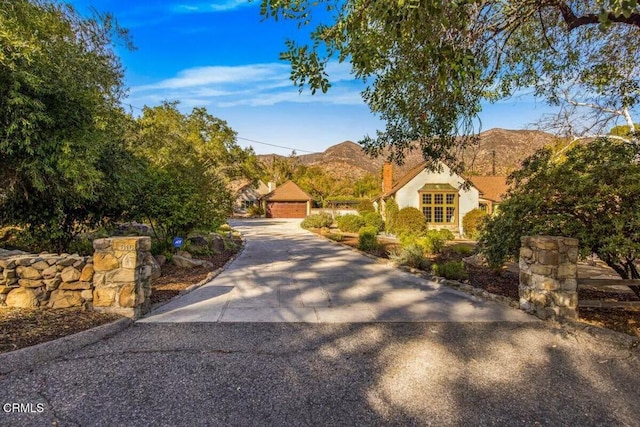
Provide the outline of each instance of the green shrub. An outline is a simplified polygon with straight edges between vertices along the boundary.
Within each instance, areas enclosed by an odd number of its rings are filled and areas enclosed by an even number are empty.
[[[369,251],[378,249],[380,245],[378,243],[377,239],[377,235],[378,231],[376,227],[366,226],[368,227],[363,227],[359,230],[358,249],[365,251]]]
[[[381,215],[377,212],[365,212],[362,216],[367,227],[375,227],[379,233],[384,230],[384,221]]]
[[[447,229],[439,229],[438,232],[442,238],[446,241],[448,241],[455,240],[455,236],[453,232],[451,230]]]
[[[389,253],[389,259],[398,264],[416,268],[428,268],[428,261],[424,259],[422,247],[416,244],[409,244],[409,245],[400,247],[400,248],[393,250]]]
[[[424,235],[427,230],[427,224],[426,219],[422,213],[417,208],[411,207],[405,207],[399,211],[395,219],[393,232],[399,235],[407,233],[409,234]]]
[[[476,241],[479,237],[480,233],[480,228],[483,223],[488,216],[485,212],[479,209],[473,209],[464,215],[462,222],[465,236]]]
[[[467,256],[471,256],[469,255],[473,254],[474,250],[473,246],[469,245],[457,245],[451,247],[451,250],[456,253],[460,255]]]
[[[328,238],[335,241],[340,242],[343,240],[343,235],[340,233],[330,233],[325,236]]]
[[[361,215],[362,215],[366,212],[375,212],[375,209],[372,201],[367,199],[362,199],[358,204],[356,208],[357,212]]]
[[[424,237],[419,239],[419,243],[423,248],[425,253],[430,254],[439,254],[445,246],[446,240],[440,230],[429,230]]]
[[[461,261],[450,261],[443,263],[439,264],[437,263],[432,266],[432,273],[437,276],[445,277],[446,279],[455,280],[463,280],[469,278],[463,262]]]
[[[336,219],[337,224],[339,229],[344,232],[356,233],[363,227],[366,225],[364,220],[361,216],[352,214],[346,214],[348,215],[341,216]]]
[[[94,252],[92,240],[88,239],[84,237],[76,237],[69,243],[68,250],[69,253],[77,253],[82,256],[93,255]]]
[[[422,234],[406,233],[401,234],[399,239],[402,247],[412,246],[415,245],[419,246],[422,250],[423,255],[433,254],[437,254],[441,252],[445,245],[446,241],[438,230],[428,230]]]
[[[395,232],[394,230],[395,224],[399,210],[398,205],[394,198],[390,198],[385,201],[385,215],[386,227],[387,231],[391,232]]]
[[[305,218],[301,223],[301,227],[305,229],[318,228],[326,228],[331,226],[333,222],[333,218],[331,214],[327,212],[322,212],[320,213],[311,215]]]
[[[247,210],[248,215],[252,216],[253,217],[259,217],[265,215],[265,212],[263,207],[259,204],[255,204],[248,207]]]
[[[220,226],[218,229],[220,232],[224,232],[225,233],[231,231],[232,229],[230,225],[226,223],[225,223],[221,225]]]

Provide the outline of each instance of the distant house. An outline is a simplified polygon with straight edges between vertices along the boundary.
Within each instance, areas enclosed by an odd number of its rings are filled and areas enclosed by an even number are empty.
[[[434,172],[426,169],[426,163],[421,163],[394,182],[393,177],[393,165],[386,162],[383,168],[383,194],[377,199],[377,203],[383,213],[387,199],[394,198],[400,209],[407,207],[415,207],[423,213],[431,229],[441,229],[445,228],[462,235],[462,219],[469,211],[484,206],[489,214],[501,200],[501,196],[506,189],[506,181],[504,177],[476,177],[468,179],[456,174],[452,174],[450,168],[441,163],[441,172]],[[470,184],[465,189],[465,182]],[[479,178],[475,184],[474,178]]]
[[[232,185],[232,190],[235,196],[234,207],[234,213],[241,214],[247,213],[247,209],[250,207],[258,204],[261,197],[267,194],[275,188],[272,183],[266,184],[264,182],[260,181],[255,185],[249,182],[243,181],[235,181]]]
[[[261,202],[268,218],[304,218],[310,214],[312,198],[297,185],[293,181],[288,181],[269,193],[261,197]]]

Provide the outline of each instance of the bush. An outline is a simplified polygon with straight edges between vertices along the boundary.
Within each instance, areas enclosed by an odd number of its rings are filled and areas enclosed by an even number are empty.
[[[386,229],[390,232],[394,232],[395,224],[399,210],[397,203],[394,198],[389,198],[385,203],[385,211]]]
[[[472,246],[468,245],[455,245],[457,246],[452,246],[451,249],[454,253],[465,256],[469,256],[474,253],[474,249]]]
[[[356,233],[363,227],[366,225],[364,220],[361,216],[352,214],[346,214],[348,215],[341,216],[336,219],[337,224],[339,229],[344,232]]]
[[[301,223],[301,227],[305,229],[318,228],[326,228],[331,226],[333,222],[333,218],[331,214],[327,212],[322,212],[320,213],[311,215],[305,218]]]
[[[367,227],[375,227],[378,233],[384,230],[384,221],[381,215],[377,212],[365,212],[362,216]]]
[[[377,239],[377,235],[378,231],[376,227],[367,226],[369,227],[363,227],[359,230],[358,249],[365,251],[369,251],[378,249],[379,245]]]
[[[430,254],[437,254],[441,252],[447,240],[443,236],[443,234],[438,230],[430,230],[421,235],[410,233],[405,233],[400,236],[400,242],[402,247],[405,247],[415,245],[419,246],[422,250],[423,255]]]
[[[357,212],[361,215],[362,215],[366,212],[375,212],[375,209],[372,201],[367,199],[362,199],[358,204],[356,208]]]
[[[448,241],[455,240],[455,236],[453,232],[451,230],[447,229],[442,229],[438,230],[439,235],[446,241]]]
[[[389,252],[389,259],[398,264],[416,268],[427,268],[428,264],[423,255],[423,251],[422,247],[416,244],[410,244]]]
[[[485,212],[479,209],[473,209],[464,215],[462,222],[465,236],[473,240],[478,240],[480,233],[480,227],[488,216]]]
[[[463,262],[461,261],[450,261],[440,264],[437,263],[432,266],[432,273],[437,276],[445,277],[446,279],[455,280],[463,280],[469,278]]]
[[[393,232],[400,235],[405,234],[424,235],[427,230],[427,224],[426,219],[422,213],[417,208],[411,207],[405,207],[399,211],[395,219]]]
[[[337,242],[341,242],[343,239],[343,235],[340,233],[330,233],[326,235],[326,237],[332,240]]]
[[[256,204],[249,206],[247,210],[248,215],[252,216],[253,217],[260,217],[265,215],[265,213],[264,209],[261,205],[257,204]]]

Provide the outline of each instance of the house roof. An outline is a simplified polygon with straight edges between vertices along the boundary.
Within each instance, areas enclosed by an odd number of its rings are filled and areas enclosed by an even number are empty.
[[[462,177],[471,183],[481,194],[482,198],[496,202],[501,202],[509,187],[506,183],[506,176],[474,176],[470,177]],[[422,162],[411,169],[396,182],[392,189],[381,196],[384,199],[394,194],[408,183],[427,167],[427,162]]]
[[[392,188],[391,190],[383,194],[382,197],[384,199],[394,194],[408,183],[420,173],[424,170],[426,166],[426,162],[422,162],[413,168],[409,170],[406,174],[402,176]]]
[[[505,176],[473,176],[467,178],[480,192],[482,198],[495,202],[501,202],[509,187],[507,184]]]
[[[269,191],[267,185],[263,181],[259,180],[257,184],[253,185],[248,179],[239,179],[229,182],[228,187],[232,193],[237,196],[245,190],[245,189],[250,188],[254,189],[259,195],[266,195]]]
[[[423,186],[419,191],[423,192],[440,191],[459,191],[449,183],[437,184],[430,184],[428,183]]]
[[[262,199],[269,201],[310,201],[313,199],[297,185],[293,181],[288,181],[282,185],[278,187],[273,191],[263,196]]]

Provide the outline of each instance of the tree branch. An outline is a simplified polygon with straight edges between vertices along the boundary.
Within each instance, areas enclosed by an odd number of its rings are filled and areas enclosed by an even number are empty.
[[[576,16],[567,3],[558,3],[557,6],[560,11],[569,31],[582,26],[596,24],[600,24],[599,15],[597,14],[587,14],[580,16]],[[611,12],[608,15],[607,19],[612,22],[617,23],[621,23],[631,25],[640,28],[640,13],[631,13],[629,17],[622,15],[619,16]]]

